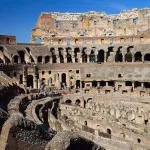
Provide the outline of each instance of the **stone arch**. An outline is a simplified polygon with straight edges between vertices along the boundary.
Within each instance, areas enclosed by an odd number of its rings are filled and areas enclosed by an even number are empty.
[[[107,130],[107,134],[111,135],[112,133],[111,129],[107,128],[106,132]]]
[[[92,87],[97,87],[97,81],[92,81]]]
[[[60,63],[64,63],[64,57],[63,55],[64,51],[63,53],[64,49],[60,47],[61,48],[58,48],[59,53]]]
[[[18,51],[18,52],[20,59],[21,63],[25,63],[25,52],[23,51]]]
[[[104,62],[105,54],[104,49],[103,51],[102,49],[98,51],[98,53],[97,57],[98,63],[103,63]]]
[[[42,56],[38,56],[37,61],[38,63],[42,63]]]
[[[79,99],[78,98],[75,102],[76,107],[77,106],[80,106],[81,104],[81,100]]]
[[[33,75],[28,75],[27,78],[27,87],[32,87],[33,89]]]
[[[100,81],[100,86],[102,87],[106,86],[106,81],[102,81],[104,80]]]
[[[50,56],[46,55],[48,56],[45,56],[45,63],[49,63],[50,61]]]
[[[69,99],[68,99],[64,101],[66,102],[64,103],[68,104],[72,104],[72,101]]]
[[[87,126],[88,126],[88,125],[87,121],[84,121],[84,125]]]
[[[81,58],[78,58],[78,53],[80,53],[80,49],[79,48],[75,48],[74,51],[75,61],[77,64],[80,60],[79,59]]]
[[[144,87],[146,88],[150,88],[150,82],[144,82]]]
[[[137,62],[142,62],[142,53],[140,52],[136,52],[134,55],[134,61]]]
[[[80,80],[76,80],[76,88],[80,88]]]
[[[107,63],[109,59],[112,55],[110,55],[114,52],[113,48],[115,47],[108,47],[108,51],[106,53],[106,57]]]
[[[120,46],[116,52],[115,58],[115,62],[123,62],[123,56],[121,50],[122,46],[121,48]]]
[[[85,51],[86,49],[87,51],[87,48],[83,48],[82,53],[82,61],[83,63],[87,63],[87,55]]]
[[[94,50],[91,50],[90,57],[89,55],[90,62],[95,62],[95,54]]]
[[[69,47],[66,48],[67,56],[67,63],[72,63],[72,54],[71,56],[72,52],[72,49]]]
[[[137,81],[135,82],[134,83],[134,88],[141,87],[141,83]]]
[[[64,73],[62,73],[61,78],[62,83],[66,83],[66,74]]]
[[[150,61],[150,53],[148,53],[144,55],[144,61]]]
[[[131,48],[134,48],[131,46],[127,48],[127,53],[125,55],[125,62],[132,62],[132,57]]]
[[[19,56],[18,55],[14,55],[13,58],[13,62],[17,64],[19,63]]]
[[[91,100],[92,102],[92,98],[88,98],[87,101],[88,104]]]
[[[51,46],[50,51],[52,55],[52,63],[57,63],[57,58],[55,53],[55,49],[56,48],[52,47]]]

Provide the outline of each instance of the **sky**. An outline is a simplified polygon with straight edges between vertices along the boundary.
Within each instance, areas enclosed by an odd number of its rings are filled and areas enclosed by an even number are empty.
[[[80,12],[95,11],[102,12],[102,11],[108,14],[116,14],[123,10],[128,10],[134,8],[150,8],[150,0],[0,0],[0,35],[15,35],[17,38],[17,42],[20,43],[26,43],[30,42],[31,32],[34,27],[35,27],[37,19],[41,12]]]

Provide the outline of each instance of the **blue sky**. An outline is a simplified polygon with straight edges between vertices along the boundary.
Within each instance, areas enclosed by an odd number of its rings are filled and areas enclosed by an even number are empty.
[[[37,19],[41,12],[78,12],[97,11],[104,11],[109,14],[119,13],[120,11],[125,9],[140,8],[149,8],[150,6],[150,0],[144,0],[146,1],[140,0],[0,0],[0,34],[11,35],[16,35],[17,37],[17,42],[19,42],[26,43],[30,41],[30,37],[32,28],[35,26]]]

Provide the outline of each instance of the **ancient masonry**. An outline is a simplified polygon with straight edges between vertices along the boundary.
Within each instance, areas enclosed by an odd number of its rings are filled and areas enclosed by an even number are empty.
[[[0,134],[0,150],[11,150],[12,146],[16,150],[24,150],[27,148],[30,150],[72,150],[76,149],[97,150],[150,150],[150,9],[136,9],[124,11],[117,15],[108,15],[102,12],[96,12],[92,11],[85,13],[41,13],[35,27],[32,31],[30,43],[23,44],[21,43],[16,43],[16,36],[0,36]],[[47,127],[47,131],[43,130]]]

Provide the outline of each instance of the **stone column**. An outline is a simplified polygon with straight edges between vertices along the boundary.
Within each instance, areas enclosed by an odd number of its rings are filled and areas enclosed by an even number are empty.
[[[60,59],[59,55],[56,55],[57,61],[57,63],[60,63]]]
[[[88,54],[87,57],[87,63],[90,63],[90,58]]]
[[[64,63],[67,63],[67,53],[65,51],[63,54],[64,59]]]
[[[42,59],[42,64],[45,64],[45,60],[43,56]]]
[[[141,87],[144,88],[144,82],[141,82]]]
[[[122,57],[124,63],[125,61],[125,54],[122,54]]]
[[[72,59],[72,63],[75,63],[75,55],[73,54],[71,54]]]
[[[98,51],[96,49],[95,54],[95,62],[97,63]]]
[[[100,82],[98,80],[97,82],[97,88],[101,87],[100,86]]]
[[[52,56],[50,56],[50,64],[52,64]]]
[[[144,62],[144,54],[142,54],[142,62]]]
[[[106,86],[108,86],[108,81],[106,81]]]

